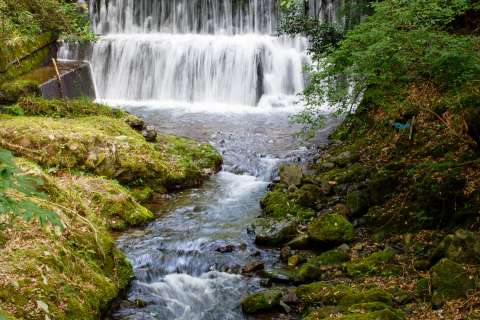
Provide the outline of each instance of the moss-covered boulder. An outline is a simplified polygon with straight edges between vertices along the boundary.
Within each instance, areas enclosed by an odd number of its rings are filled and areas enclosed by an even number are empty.
[[[86,203],[90,207],[95,209],[95,211],[110,229],[118,231],[132,227],[144,225],[154,219],[154,214],[149,210],[139,204],[125,187],[121,186],[118,182],[98,177],[76,176],[67,175],[62,177],[60,183],[66,187],[66,190],[71,190],[77,193]]]
[[[312,209],[308,208],[302,206],[297,203],[297,199],[291,197],[288,193],[277,187],[272,191],[266,194],[266,196],[261,200],[261,204],[263,211],[267,216],[279,219],[288,217],[289,216],[293,217],[297,217],[301,219],[305,219],[313,217],[316,213]]]
[[[280,221],[268,219],[260,218],[255,221],[254,225],[255,235],[255,243],[263,245],[272,245],[270,246],[280,245],[286,243],[294,238],[298,235],[297,226],[298,228],[298,223],[294,220],[282,220]]]
[[[463,229],[459,229],[453,234],[447,235],[438,246],[433,254],[432,260],[437,260],[445,257],[453,261],[461,263],[471,263],[475,264],[480,262],[480,236],[476,233]]]
[[[197,185],[207,176],[219,167],[221,163],[221,157],[211,146],[199,144],[191,140],[164,136],[159,137],[157,143],[148,143],[141,134],[133,130],[123,119],[104,116],[95,116],[69,119],[65,118],[59,119],[36,117],[17,117],[1,116],[0,121],[0,145],[13,151],[18,155],[28,158],[46,167],[54,167],[62,169],[72,169],[90,172],[98,175],[116,179],[123,184],[133,186],[146,185],[158,188],[173,188]]]
[[[330,157],[330,161],[341,167],[345,167],[346,166],[354,163],[358,161],[359,160],[359,156],[357,152],[351,151],[344,151],[335,156],[331,158]]]
[[[433,306],[440,306],[445,301],[449,299],[457,298],[466,296],[468,292],[476,287],[476,284],[474,279],[461,264],[455,262],[448,259],[441,259],[431,270],[431,283],[433,291],[432,302]]]
[[[293,186],[298,186],[301,184],[303,176],[303,171],[299,166],[291,164],[287,165],[285,165],[280,168],[279,172],[280,178],[280,182],[288,187]]]
[[[338,265],[348,261],[350,256],[343,250],[334,249],[323,253],[318,256],[308,259],[306,263],[301,266],[297,271],[295,277],[296,281],[304,283],[305,282],[315,281],[320,279],[324,271],[321,267],[332,265]]]
[[[361,277],[371,275],[380,275],[384,276],[395,275],[401,273],[402,269],[399,265],[395,264],[395,252],[392,248],[388,248],[382,251],[373,253],[365,257],[360,258],[359,260],[350,262],[346,264],[346,270],[348,275],[352,277]]]
[[[393,298],[390,293],[377,287],[367,288],[359,286],[358,287],[344,284],[335,285],[328,282],[315,282],[310,284],[300,286],[295,289],[295,293],[298,299],[306,305],[308,306],[323,305],[333,305],[343,307],[348,307],[358,303],[375,302],[381,302],[390,306],[393,306]]]
[[[350,212],[351,216],[357,217],[367,213],[368,209],[370,205],[369,195],[367,191],[361,190],[353,190],[347,193],[346,201],[346,205]]]
[[[352,241],[354,236],[354,229],[352,224],[344,217],[340,215],[335,213],[325,214],[319,218],[315,220],[308,225],[308,235],[311,240],[316,243],[329,245]]]
[[[37,96],[41,95],[38,83],[28,80],[15,80],[17,81],[6,82],[0,86],[0,105],[6,105],[15,104],[21,97],[28,96]]]
[[[279,307],[282,296],[282,290],[268,290],[270,291],[265,291],[252,294],[246,297],[241,303],[242,309],[245,313],[250,314],[260,313],[265,312],[271,311],[278,307]]]

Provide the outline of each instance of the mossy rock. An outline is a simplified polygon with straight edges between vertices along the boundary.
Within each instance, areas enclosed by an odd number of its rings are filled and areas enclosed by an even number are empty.
[[[254,225],[255,235],[256,235],[255,240],[257,244],[274,246],[283,244],[295,238],[298,234],[297,228],[298,226],[298,222],[294,220],[290,219],[280,220],[280,221],[262,218],[260,218],[255,221]]]
[[[361,182],[365,180],[368,176],[369,172],[365,169],[358,163],[356,163],[351,166],[347,168],[335,168],[331,170],[321,173],[318,177],[319,180],[324,181],[334,181],[339,184],[348,183]]]
[[[57,119],[38,117],[16,117],[0,116],[0,139],[2,146],[13,151],[18,155],[28,158],[46,167],[54,167],[63,169],[87,171],[98,175],[116,179],[123,184],[131,186],[143,186],[175,188],[197,185],[209,175],[219,168],[221,164],[221,157],[211,146],[203,145],[191,140],[166,136],[159,137],[157,143],[147,143],[142,135],[129,127],[124,120],[103,116],[97,116],[67,119]]]
[[[333,213],[331,214],[326,214],[315,220],[308,225],[308,235],[311,240],[317,243],[326,244],[335,244],[352,241],[354,237],[354,229],[352,224],[343,216],[338,214]]]
[[[354,277],[361,277],[371,275],[379,275],[383,276],[398,275],[403,269],[399,266],[394,264],[395,252],[392,248],[388,248],[382,251],[373,253],[365,257],[358,261],[346,263],[346,270],[348,275]]]
[[[10,82],[4,83],[0,88],[0,105],[8,105],[15,104],[21,97],[28,96],[40,96],[41,94],[38,84],[34,81],[26,80],[17,80]]]
[[[345,251],[334,249],[323,253],[318,256],[308,259],[306,263],[301,266],[297,271],[295,277],[296,281],[304,283],[304,282],[315,281],[320,279],[323,272],[321,268],[322,266],[331,265],[338,265],[348,261],[350,257]]]
[[[293,217],[297,217],[301,219],[306,219],[315,216],[315,211],[311,210],[313,209],[303,207],[298,204],[296,199],[291,199],[289,195],[280,188],[276,187],[273,191],[267,193],[261,201],[261,205],[263,209],[263,211],[267,216],[279,219],[288,217],[289,216]]]
[[[268,290],[270,291],[265,291],[252,294],[246,297],[241,303],[242,309],[245,313],[249,314],[253,314],[271,311],[278,307],[280,303],[282,296],[282,290]]]
[[[281,166],[279,172],[280,178],[280,182],[288,187],[291,186],[298,186],[301,184],[303,176],[303,171],[299,166],[291,164],[287,165],[285,165]]]
[[[390,293],[377,287],[368,288],[360,287],[351,287],[353,286],[343,284],[335,285],[328,282],[315,282],[310,284],[300,286],[295,289],[295,293],[298,299],[308,306],[323,305],[331,305],[344,307],[348,307],[358,303],[377,302],[381,302],[390,306],[393,306],[393,298]]]
[[[473,290],[476,286],[475,280],[473,279],[462,265],[448,259],[441,259],[431,270],[431,282],[433,291],[432,302],[435,306],[440,306],[445,300],[463,297],[467,295],[468,291]]]
[[[125,187],[121,186],[118,182],[97,177],[83,177],[67,176],[62,179],[62,184],[78,192],[81,198],[88,202],[89,207],[95,208],[100,218],[105,220],[105,223],[110,229],[118,231],[124,230],[130,227],[134,227],[143,225],[153,220],[155,216],[151,211],[139,204]]]
[[[346,205],[350,212],[351,216],[357,217],[365,214],[368,210],[370,205],[369,194],[364,190],[355,190],[348,192],[346,199]]]
[[[352,164],[358,161],[359,160],[359,156],[357,152],[351,151],[344,151],[335,156],[331,158],[330,157],[330,161],[341,167],[344,167],[350,164]]]
[[[432,260],[437,260],[445,257],[453,261],[461,263],[470,263],[475,264],[480,262],[480,236],[473,232],[459,228],[454,234],[447,235],[438,246],[433,254]]]

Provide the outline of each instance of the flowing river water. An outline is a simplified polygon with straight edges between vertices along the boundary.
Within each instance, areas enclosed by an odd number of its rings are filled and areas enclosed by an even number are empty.
[[[253,260],[263,260],[268,270],[278,265],[278,250],[256,247],[250,226],[261,213],[259,203],[280,164],[305,160],[314,150],[303,144],[293,135],[301,128],[289,123],[289,116],[301,109],[298,96],[305,84],[304,65],[310,62],[307,52],[308,41],[303,37],[291,38],[275,36],[278,24],[278,1],[271,0],[90,0],[90,12],[95,32],[102,35],[87,55],[93,70],[99,100],[115,106],[120,106],[143,118],[162,132],[191,137],[203,142],[209,142],[222,152],[224,159],[223,169],[199,188],[157,198],[151,206],[159,218],[144,229],[127,232],[117,242],[134,266],[135,279],[124,300],[112,312],[113,319],[167,319],[202,320],[245,319],[239,304],[246,293],[261,289],[262,281],[259,277],[242,275],[241,268]],[[70,59],[80,56],[76,46],[64,45],[59,54],[59,58]],[[336,121],[330,120],[324,130],[316,136],[323,141]]]

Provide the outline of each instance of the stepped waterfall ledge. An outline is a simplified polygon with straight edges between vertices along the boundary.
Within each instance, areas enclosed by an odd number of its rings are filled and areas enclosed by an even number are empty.
[[[287,100],[291,100],[304,89],[305,81],[302,67],[310,62],[307,54],[308,40],[302,37],[276,37],[278,12],[277,1],[271,0],[266,1],[170,0],[155,1],[151,0],[134,1],[130,0],[107,1],[103,0],[89,3],[95,30],[101,37],[93,46],[90,59],[93,67],[99,100],[108,101],[155,101],[168,104],[173,101],[190,104],[200,103],[225,104],[233,108],[240,106],[258,106],[270,107]],[[63,59],[75,58],[75,48],[66,45],[60,50],[59,57]]]

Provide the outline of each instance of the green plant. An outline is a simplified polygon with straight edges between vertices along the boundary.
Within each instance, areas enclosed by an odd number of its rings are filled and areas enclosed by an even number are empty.
[[[16,165],[12,154],[8,151],[0,149],[0,215],[10,215],[13,217],[21,217],[27,221],[38,219],[42,225],[47,222],[56,225],[62,225],[59,215],[55,212],[48,208],[47,196],[36,189],[42,185],[42,181],[27,175],[22,174]]]

